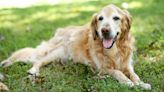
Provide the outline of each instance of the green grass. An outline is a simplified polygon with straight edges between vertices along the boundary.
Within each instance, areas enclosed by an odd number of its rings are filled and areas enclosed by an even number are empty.
[[[27,8],[18,8],[0,9],[0,57],[0,61],[8,57],[12,52],[24,47],[34,47],[39,44],[43,40],[47,40],[52,37],[56,29],[60,27],[65,27],[71,25],[81,25],[86,23],[90,21],[93,14],[106,5],[110,3],[113,3],[119,6],[123,3],[121,0],[114,0],[106,1],[100,0],[102,1],[87,1],[79,2],[68,4],[60,4],[51,6],[49,5],[35,6]],[[8,75],[8,76],[4,83],[8,85],[11,91],[12,92],[75,92],[85,92],[89,91],[98,92],[134,92],[138,92],[142,91],[139,87],[130,88],[124,85],[119,84],[116,80],[110,77],[105,79],[95,79],[96,74],[92,73],[89,67],[79,64],[75,64],[70,63],[67,65],[63,66],[59,64],[52,64],[45,67],[41,69],[41,74],[43,82],[37,84],[33,84],[25,77],[27,76],[26,71],[33,65],[26,65],[19,63],[7,68],[1,68],[0,71]],[[164,91],[164,32],[162,32],[164,29],[164,4],[163,0],[139,0],[135,1],[141,3],[141,7],[133,7],[128,9],[133,17],[132,32],[136,39],[136,47],[137,49],[134,55],[135,67],[136,72],[144,82],[149,82],[152,86],[152,92],[160,92]],[[129,3],[135,3],[130,0],[124,0]]]

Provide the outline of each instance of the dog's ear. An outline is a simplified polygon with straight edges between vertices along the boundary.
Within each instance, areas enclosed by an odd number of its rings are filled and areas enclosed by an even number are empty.
[[[93,38],[95,41],[97,37],[98,36],[97,31],[97,21],[98,23],[97,18],[97,14],[94,14],[91,21],[91,27]]]
[[[121,21],[121,25],[122,23],[121,28],[121,34],[120,39],[123,40],[127,40],[129,37],[129,33],[131,26],[132,22],[132,18],[128,11],[127,10],[123,10],[123,17]]]

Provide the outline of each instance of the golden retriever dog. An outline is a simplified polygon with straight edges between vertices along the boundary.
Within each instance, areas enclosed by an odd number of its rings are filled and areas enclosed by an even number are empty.
[[[0,63],[4,67],[11,65],[15,62],[22,62],[29,63],[27,62],[33,63],[33,67],[28,71],[28,73],[34,75],[38,75],[40,67],[41,67],[50,63],[51,62],[59,60],[63,62],[67,62],[68,59],[72,59],[73,62],[76,62],[88,65],[88,66],[92,67],[92,70],[97,70],[102,74],[108,74],[112,76],[116,79],[121,83],[128,85],[131,87],[135,85],[137,85],[145,89],[150,90],[152,85],[142,82],[138,76],[134,71],[133,64],[132,66],[133,61],[132,56],[133,56],[134,46],[134,39],[130,32],[130,29],[132,21],[130,14],[125,10],[123,10],[119,8],[114,5],[108,5],[105,7],[97,13],[93,15],[93,17],[90,23],[82,26],[78,26],[74,27],[74,26],[63,28],[61,28],[57,29],[56,33],[53,38],[47,41],[42,42],[40,45],[35,48],[24,48],[13,53],[8,59],[7,59]]]

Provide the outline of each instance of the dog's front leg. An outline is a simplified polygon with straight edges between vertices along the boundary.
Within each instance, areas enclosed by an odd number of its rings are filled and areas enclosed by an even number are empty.
[[[110,69],[106,71],[108,72],[107,73],[116,79],[121,83],[125,84],[131,87],[134,86],[134,83],[127,77],[123,74],[124,73],[119,70],[111,69]]]
[[[151,90],[151,85],[147,83],[142,82],[137,74],[135,73],[132,65],[130,65],[129,65],[127,70],[126,68],[126,73],[130,79],[132,81],[134,81],[132,82],[136,85],[138,85],[142,88],[146,90]]]

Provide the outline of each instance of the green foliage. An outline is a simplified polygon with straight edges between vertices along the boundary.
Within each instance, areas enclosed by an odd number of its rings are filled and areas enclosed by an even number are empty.
[[[109,3],[113,3],[121,7],[123,1],[119,0],[107,1],[99,0],[101,1],[87,1],[79,2],[76,0],[76,3],[64,4],[35,6],[27,8],[20,8],[0,9],[0,60],[7,58],[12,52],[24,47],[34,47],[39,44],[43,40],[47,40],[52,37],[55,32],[56,28],[72,25],[81,25],[86,23],[90,21],[93,14]],[[151,84],[152,86],[152,92],[160,92],[164,91],[164,57],[164,33],[162,32],[164,29],[163,23],[164,25],[164,4],[163,0],[136,0],[138,1],[124,0],[133,6],[135,6],[135,3],[139,3],[141,5],[134,7],[128,9],[131,14],[133,18],[132,32],[136,39],[136,44],[137,50],[134,55],[135,65],[135,70],[142,80]],[[95,74],[92,73],[89,67],[79,64],[75,64],[70,63],[67,65],[63,66],[59,64],[52,64],[45,67],[41,69],[41,75],[43,78],[44,82],[37,84],[33,84],[25,77],[27,76],[26,71],[32,66],[28,64],[26,65],[18,63],[10,67],[2,69],[2,67],[0,70],[4,73],[8,75],[8,78],[3,82],[8,85],[11,91],[12,92],[23,92],[21,91],[30,92],[68,92],[77,92],[81,91],[83,92],[87,91],[100,92],[112,92],[110,91],[119,92],[138,92],[142,91],[139,87],[130,88],[124,85],[119,84],[116,80],[110,77],[103,79],[94,79]]]

